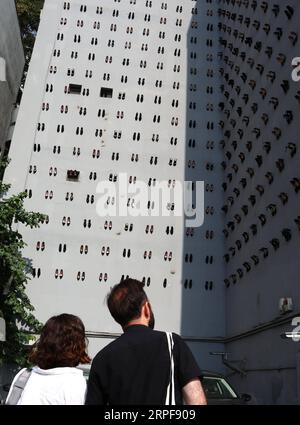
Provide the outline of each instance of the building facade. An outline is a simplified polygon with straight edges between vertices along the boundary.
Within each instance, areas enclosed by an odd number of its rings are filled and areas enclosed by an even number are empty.
[[[224,186],[225,200],[223,208],[225,219],[223,233],[226,240],[224,259],[227,265],[225,280],[226,290],[226,350],[236,366],[243,370],[245,374],[233,373],[232,380],[243,392],[254,392],[259,402],[275,404],[300,403],[299,358],[299,343],[282,337],[287,332],[293,331],[292,318],[300,316],[300,292],[298,288],[299,276],[297,262],[299,247],[299,187],[299,115],[300,87],[293,77],[292,61],[299,55],[298,26],[300,10],[298,1],[220,1],[218,9],[220,38],[219,55],[222,80],[221,90],[223,97],[221,102],[223,134],[221,145],[224,151]]]
[[[105,297],[111,286],[127,275],[142,280],[152,302],[158,329],[169,329],[181,334],[186,339],[202,367],[226,373],[241,392],[251,392],[260,403],[285,403],[299,401],[299,377],[298,344],[279,336],[291,328],[291,321],[299,309],[296,262],[299,233],[297,150],[297,108],[299,104],[298,86],[291,78],[291,58],[296,55],[298,36],[296,25],[299,8],[295,2],[207,0],[182,2],[139,0],[116,0],[112,2],[46,0],[11,148],[11,161],[5,179],[12,184],[12,192],[27,191],[26,208],[47,214],[46,222],[37,230],[21,229],[27,244],[24,255],[33,261],[34,275],[27,291],[42,322],[51,315],[65,311],[79,315],[86,324],[92,356],[121,330],[112,321],[105,306]],[[141,181],[151,190],[163,181],[175,188],[184,182],[204,181],[204,223],[198,227],[187,226],[184,216],[154,216],[159,199],[148,198],[144,206],[149,216],[136,216],[140,200],[133,195]],[[118,203],[118,193],[105,195],[96,191],[98,182],[121,183],[121,174],[125,174],[129,190],[123,199],[131,214],[126,216],[99,217],[99,198],[112,210]],[[171,212],[177,208],[176,201],[162,199],[162,206]],[[196,184],[189,183],[195,195]]]
[[[144,281],[156,315],[157,328],[171,329],[188,339],[203,368],[224,369],[218,359],[209,355],[210,351],[222,351],[225,328],[224,276],[222,222],[222,170],[213,163],[223,154],[216,144],[221,133],[212,119],[217,97],[216,85],[217,73],[212,70],[217,56],[211,53],[217,41],[216,27],[218,18],[205,3],[205,9],[198,9],[195,2],[184,5],[165,2],[123,0],[111,2],[46,0],[26,83],[10,153],[12,160],[5,177],[12,185],[12,192],[27,190],[26,208],[47,214],[46,223],[37,230],[21,229],[27,246],[23,254],[33,261],[34,276],[27,289],[39,319],[45,321],[50,315],[64,311],[76,313],[84,320],[90,339],[90,350],[93,354],[121,330],[111,319],[104,302],[110,287],[127,275]],[[96,193],[98,181],[120,184],[121,173],[125,173],[129,193],[142,181],[148,189],[154,189],[161,181],[175,188],[185,180],[204,181],[207,206],[202,227],[185,227],[184,217],[171,215],[176,206],[173,200],[162,200],[162,206],[172,213],[165,217],[152,215],[160,200],[149,198],[143,206],[150,215],[145,217],[135,216],[136,201],[130,193],[124,200],[132,214],[126,217],[99,217],[96,208],[101,195]],[[107,207],[114,207],[119,200],[113,195],[105,198]]]
[[[19,25],[14,2],[9,0],[2,0],[0,6],[0,148],[2,153],[5,148],[5,143],[10,141],[9,127],[12,120],[12,113],[14,112],[15,104],[20,85],[22,75],[24,66],[24,56],[20,33]]]

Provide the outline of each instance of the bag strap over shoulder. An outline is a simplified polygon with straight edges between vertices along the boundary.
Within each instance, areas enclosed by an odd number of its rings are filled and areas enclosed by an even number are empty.
[[[173,337],[171,332],[166,332],[168,344],[169,353],[170,357],[170,364],[171,362],[170,370],[169,385],[168,383],[165,405],[175,405],[175,393],[174,372],[174,359],[173,352],[174,344]]]
[[[31,369],[25,369],[19,376],[13,384],[13,387],[8,398],[6,402],[6,405],[17,405],[19,400],[20,400],[22,393],[31,375]]]

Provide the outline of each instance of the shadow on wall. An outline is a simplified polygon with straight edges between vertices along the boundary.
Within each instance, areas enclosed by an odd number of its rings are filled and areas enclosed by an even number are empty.
[[[219,342],[225,333],[225,308],[223,280],[224,276],[223,254],[222,221],[221,208],[223,200],[221,185],[223,174],[220,164],[222,160],[219,145],[221,134],[218,123],[219,119],[218,114],[219,82],[217,58],[217,46],[218,38],[216,5],[206,0],[198,0],[184,6],[192,9],[190,24],[186,35],[187,49],[187,61],[186,65],[187,77],[186,109],[185,162],[185,181],[193,181],[193,206],[196,207],[196,181],[204,181],[204,224],[200,227],[186,227],[184,222],[182,272],[182,307],[181,332],[184,337],[189,337],[188,342],[197,359],[201,368],[224,372],[220,356],[213,356],[208,353],[212,351],[224,351],[223,344]]]

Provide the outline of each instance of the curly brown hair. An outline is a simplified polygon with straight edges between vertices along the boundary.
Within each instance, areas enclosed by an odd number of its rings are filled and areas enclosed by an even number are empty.
[[[61,367],[75,367],[81,364],[85,364],[90,363],[91,360],[86,351],[87,347],[87,340],[85,337],[85,328],[80,318],[70,314],[62,314],[51,318],[50,318],[43,327],[39,340],[35,343],[29,356],[29,361],[42,369],[47,369]]]

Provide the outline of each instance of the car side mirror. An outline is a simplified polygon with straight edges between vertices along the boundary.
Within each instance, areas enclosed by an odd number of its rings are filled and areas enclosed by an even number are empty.
[[[244,393],[244,394],[241,395],[241,399],[245,402],[248,402],[252,400],[252,396],[249,394]]]

